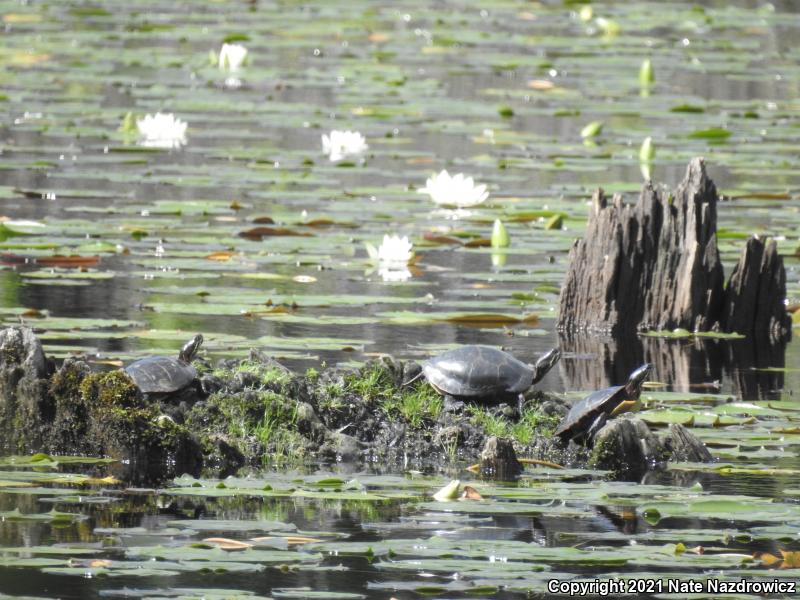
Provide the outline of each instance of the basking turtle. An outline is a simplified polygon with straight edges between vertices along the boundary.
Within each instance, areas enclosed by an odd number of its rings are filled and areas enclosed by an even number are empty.
[[[153,400],[163,399],[175,395],[179,395],[193,387],[196,391],[201,392],[196,370],[191,363],[203,341],[203,335],[197,334],[183,346],[177,358],[160,356],[150,357],[138,360],[127,366],[125,370],[140,390],[146,399]]]
[[[467,345],[448,351],[433,358],[423,364],[423,373],[431,385],[447,399],[468,400],[498,403],[514,398],[521,398],[522,394],[541,379],[556,363],[560,357],[560,350],[552,349],[540,358],[535,365],[528,365],[518,360],[508,353],[492,347],[477,345]]]
[[[625,385],[611,387],[593,392],[579,402],[575,403],[561,422],[554,435],[559,436],[565,443],[574,440],[578,443],[591,445],[594,435],[604,426],[608,419],[624,412],[638,408],[642,385],[652,368],[652,364],[646,363],[631,373],[630,377]]]

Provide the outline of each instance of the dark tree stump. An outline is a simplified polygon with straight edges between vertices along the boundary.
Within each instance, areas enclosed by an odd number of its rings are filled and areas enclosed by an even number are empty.
[[[593,196],[592,211],[585,238],[576,241],[570,252],[570,264],[561,295],[558,329],[562,331],[590,331],[617,334],[639,330],[682,329],[700,331],[747,326],[741,333],[751,333],[756,328],[770,331],[774,340],[787,340],[791,334],[783,301],[785,294],[785,271],[773,243],[765,251],[758,240],[751,241],[726,291],[716,238],[718,195],[714,184],[707,176],[703,159],[695,158],[690,162],[684,179],[672,194],[655,188],[651,181],[645,184],[637,204],[625,205],[617,194],[609,204],[601,189]]]
[[[47,423],[53,418],[53,402],[49,393],[46,379],[53,370],[53,364],[46,359],[40,342],[28,327],[14,326],[0,330],[0,453],[20,453],[38,449],[41,443]]]
[[[702,462],[704,463],[713,462],[713,457],[710,452],[702,442],[684,426],[680,424],[670,424],[669,429],[669,434],[665,439],[665,444],[670,454],[670,460],[673,462]]]
[[[518,460],[511,441],[493,436],[487,440],[480,457],[480,473],[482,477],[491,479],[502,480],[508,480],[516,478],[524,470],[521,464]]]
[[[589,467],[612,471],[616,477],[628,480],[638,480],[650,469],[665,459],[665,449],[658,437],[650,431],[645,422],[636,417],[612,419],[597,433],[588,463]]]
[[[756,237],[748,240],[727,284],[721,318],[722,327],[727,331],[734,331],[774,343],[790,339],[792,323],[784,304],[786,293],[786,275],[782,260],[777,251],[777,245],[774,240],[763,241]]]

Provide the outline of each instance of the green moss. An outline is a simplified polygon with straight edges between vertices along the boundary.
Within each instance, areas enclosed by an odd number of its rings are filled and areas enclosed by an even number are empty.
[[[294,399],[271,390],[262,390],[236,394],[215,393],[207,401],[216,408],[219,418],[214,422],[209,424],[210,434],[223,429],[229,442],[235,446],[246,456],[253,456],[260,451],[266,463],[296,462],[304,457],[306,444],[305,438],[297,431],[298,411],[298,402]]]
[[[427,421],[437,420],[443,409],[443,398],[424,382],[412,388],[398,391],[386,399],[383,404],[383,408],[389,415],[398,414],[414,428],[419,428]]]
[[[259,380],[262,385],[275,389],[282,388],[290,383],[292,378],[291,373],[278,366],[266,365],[258,361],[248,360],[243,360],[234,369],[228,368],[222,368],[214,370],[213,374],[223,379],[229,379],[233,377],[238,373],[249,373],[255,375]]]
[[[79,403],[82,399],[81,384],[88,373],[83,363],[68,363],[54,373],[50,381],[50,393],[56,398],[57,402],[69,403]]]
[[[520,420],[513,421],[505,417],[492,414],[487,408],[471,405],[468,409],[471,421],[476,425],[482,427],[488,435],[512,439],[520,444],[527,445],[531,443],[536,435],[545,436],[551,435],[558,423],[558,417],[542,414],[537,405],[524,407]]]
[[[90,406],[97,408],[103,408],[123,410],[128,409],[145,409],[144,401],[137,387],[124,371],[118,370],[104,373],[98,373],[90,374],[83,378],[79,386],[82,399]]]
[[[371,362],[358,371],[345,376],[344,381],[346,391],[351,392],[366,401],[374,400],[392,395],[395,390],[394,379],[386,366],[379,362]]]

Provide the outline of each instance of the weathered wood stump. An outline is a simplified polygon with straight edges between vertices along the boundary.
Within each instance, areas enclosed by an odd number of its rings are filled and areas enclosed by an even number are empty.
[[[518,460],[511,441],[506,439],[498,438],[493,436],[488,439],[484,448],[480,456],[480,472],[481,476],[488,479],[505,480],[515,479],[524,469]]]
[[[630,416],[611,420],[597,433],[588,463],[591,468],[610,470],[618,477],[629,480],[637,480],[647,471],[666,458],[665,448],[660,440],[640,418]]]
[[[696,331],[723,330],[769,337],[770,341],[785,341],[791,337],[791,322],[783,303],[786,293],[784,268],[773,241],[766,244],[755,237],[750,240],[726,288],[716,240],[718,194],[715,185],[707,176],[703,159],[695,158],[689,164],[685,177],[672,194],[657,188],[650,181],[645,184],[638,203],[626,206],[616,194],[610,204],[601,189],[595,193],[586,236],[574,244],[570,252],[570,264],[561,295],[558,329],[562,331],[590,331],[617,334],[639,330],[659,330],[681,328]]]
[[[685,427],[680,424],[675,423],[669,425],[669,434],[665,439],[665,444],[667,448],[671,453],[670,460],[674,462],[713,462],[713,457],[705,445]]]
[[[791,319],[787,312],[784,301],[786,297],[786,275],[782,260],[777,251],[777,245],[774,240],[763,241],[755,237],[748,240],[726,286],[721,322],[724,331],[733,331],[772,342],[788,340],[791,336]]]

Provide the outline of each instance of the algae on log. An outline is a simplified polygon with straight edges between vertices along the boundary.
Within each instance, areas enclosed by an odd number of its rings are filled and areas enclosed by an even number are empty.
[[[703,158],[695,158],[689,163],[685,177],[672,194],[657,189],[648,180],[636,205],[624,205],[620,195],[615,195],[610,205],[601,189],[594,194],[586,237],[575,242],[570,252],[570,264],[561,295],[558,329],[564,331],[589,330],[616,334],[638,330],[668,330],[679,328],[697,331],[744,329],[738,333],[766,335],[773,341],[787,341],[791,335],[791,324],[783,302],[786,293],[784,268],[772,242],[765,251],[763,242],[755,238],[750,241],[726,289],[716,239],[718,197],[715,185],[707,175]]]
[[[68,358],[56,372],[44,354],[40,342],[29,328],[17,326],[0,330],[0,453],[14,453],[83,454],[116,458],[120,460],[120,477],[130,482],[150,483],[165,480],[185,472],[198,472],[202,463],[197,442],[191,432],[167,419],[159,419],[161,413],[159,405],[145,403],[138,389],[124,372],[93,373],[83,361]]]
[[[47,378],[54,369],[52,363],[46,359],[40,342],[29,328],[16,326],[0,330],[0,453],[14,453],[36,451],[40,449],[45,433],[41,425],[42,417],[53,417],[53,402],[48,390]]]
[[[588,461],[588,467],[612,471],[616,477],[628,480],[637,480],[658,463],[666,459],[666,451],[661,441],[642,420],[636,417],[612,419],[595,435],[593,447]]]
[[[634,481],[640,480],[645,473],[665,462],[713,462],[713,457],[701,440],[680,424],[671,425],[667,434],[661,437],[654,434],[643,420],[633,415],[627,415],[609,421],[596,435],[588,460],[588,467],[611,471],[616,478]]]

